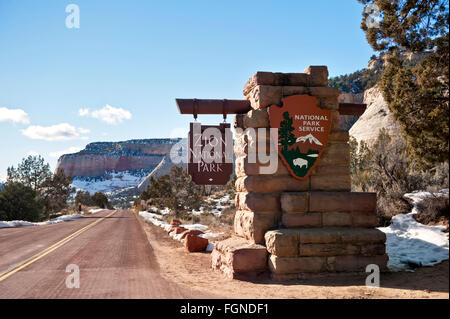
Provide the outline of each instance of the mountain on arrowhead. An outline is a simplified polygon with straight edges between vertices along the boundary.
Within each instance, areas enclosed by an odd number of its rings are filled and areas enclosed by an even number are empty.
[[[311,134],[307,134],[309,135],[298,137],[296,140],[296,142],[303,142],[303,143],[307,141],[311,144],[315,144],[321,146],[323,145],[320,141]]]

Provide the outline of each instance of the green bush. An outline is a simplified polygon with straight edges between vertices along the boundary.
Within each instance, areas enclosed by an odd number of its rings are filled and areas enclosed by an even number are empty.
[[[100,192],[96,192],[92,197],[92,201],[93,201],[95,205],[101,208],[108,208],[109,204],[108,199],[106,195]]]
[[[17,182],[6,183],[0,193],[0,220],[4,220],[8,221],[15,220],[22,220],[36,222],[43,220],[45,217],[45,213],[44,204],[36,192],[30,187]]]

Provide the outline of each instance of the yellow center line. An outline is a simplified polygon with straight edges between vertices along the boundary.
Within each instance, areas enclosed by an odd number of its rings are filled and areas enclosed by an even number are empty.
[[[12,266],[4,272],[0,274],[0,282],[4,280],[12,275],[17,272],[31,264],[39,260],[53,251],[62,246],[76,237],[85,231],[94,226],[106,218],[114,214],[117,211],[114,211],[96,221],[82,228],[61,240],[49,247],[29,258]]]

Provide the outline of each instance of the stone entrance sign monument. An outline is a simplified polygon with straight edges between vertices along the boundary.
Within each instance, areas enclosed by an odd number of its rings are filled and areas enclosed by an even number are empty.
[[[338,88],[328,87],[328,71],[326,66],[310,66],[302,73],[283,73],[257,72],[244,86],[244,100],[228,101],[227,114],[236,113],[234,124],[236,132],[234,145],[236,185],[234,236],[216,244],[211,256],[212,267],[221,271],[231,278],[244,278],[269,271],[275,278],[294,278],[305,273],[365,271],[367,264],[377,264],[381,271],[385,270],[388,259],[385,250],[385,234],[377,229],[376,193],[351,192],[349,134],[339,128],[339,114],[361,114],[359,105],[338,104]],[[259,147],[251,148],[256,139],[277,140],[280,161],[273,174],[262,174],[261,168],[268,164],[250,160]],[[199,102],[198,109],[205,113],[222,114],[223,109],[214,107],[221,100],[204,100]],[[192,114],[193,105],[189,100],[177,100],[181,113]],[[277,139],[259,128],[278,128]],[[247,134],[248,129],[254,129],[256,136]]]

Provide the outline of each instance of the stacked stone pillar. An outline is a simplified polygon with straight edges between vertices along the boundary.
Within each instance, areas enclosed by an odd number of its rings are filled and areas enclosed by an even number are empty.
[[[246,134],[237,134],[235,144],[236,166],[236,211],[233,237],[218,244],[212,254],[212,265],[232,278],[260,273],[268,268],[274,277],[295,277],[301,274],[311,272],[363,271],[368,264],[377,264],[381,270],[385,269],[387,261],[385,250],[385,234],[373,228],[377,225],[375,193],[351,193],[349,136],[347,131],[339,130],[339,116],[338,89],[328,87],[328,69],[324,66],[310,66],[302,73],[281,73],[257,72],[244,87],[245,98],[251,102],[252,111],[235,117],[235,127],[243,129],[252,128],[270,128],[268,106],[281,105],[284,97],[301,94],[308,94],[318,99],[320,108],[332,110],[332,123],[329,141],[323,154],[308,178],[299,180],[291,176],[280,159],[275,174],[261,174],[261,167],[269,165],[251,161],[253,153],[260,147],[257,141],[260,137],[270,145],[270,136],[267,132],[262,136],[250,136]]]

